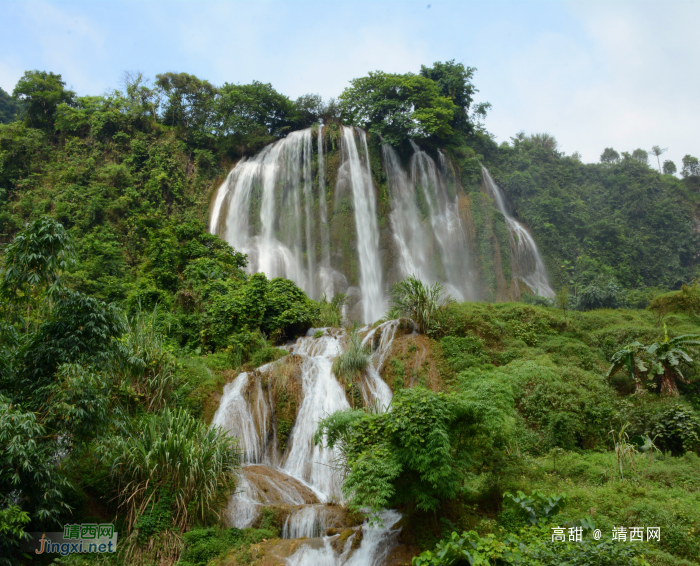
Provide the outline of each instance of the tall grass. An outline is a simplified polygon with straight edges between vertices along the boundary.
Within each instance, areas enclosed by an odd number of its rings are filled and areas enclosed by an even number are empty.
[[[122,339],[122,344],[125,350],[125,355],[122,360],[119,369],[122,376],[128,380],[129,384],[139,395],[144,397],[147,411],[156,411],[163,408],[178,385],[178,380],[175,373],[176,363],[175,358],[166,348],[164,335],[159,327],[159,318],[158,305],[149,313],[139,309],[136,314],[127,320],[127,332]]]
[[[348,340],[348,348],[339,356],[334,361],[332,369],[337,378],[341,379],[347,383],[351,381],[366,369],[369,363],[370,353],[368,348],[362,345],[362,340],[356,327],[349,333]]]
[[[392,286],[391,291],[392,307],[389,312],[389,318],[395,318],[406,317],[412,319],[417,325],[421,333],[427,333],[434,321],[439,311],[454,300],[448,295],[444,295],[443,285],[439,281],[431,285],[427,285],[414,276],[410,275]]]
[[[318,319],[314,322],[314,326],[321,327],[334,327],[338,328],[342,326],[343,320],[342,309],[347,300],[347,295],[343,293],[335,294],[329,302],[324,292],[319,299],[320,311]]]
[[[149,418],[146,426],[131,435],[116,437],[107,445],[104,456],[112,465],[111,471],[119,506],[125,513],[129,535],[126,551],[126,563],[140,563],[140,553],[157,554],[167,562],[179,552],[180,534],[192,526],[196,518],[203,521],[212,516],[218,516],[217,510],[234,486],[235,475],[240,463],[237,441],[218,427],[208,428],[185,411],[167,409]]]

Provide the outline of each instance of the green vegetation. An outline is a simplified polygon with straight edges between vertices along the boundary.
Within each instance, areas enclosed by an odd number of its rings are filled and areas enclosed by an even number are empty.
[[[390,412],[378,415],[366,410],[338,413],[322,421],[316,437],[338,447],[346,474],[344,491],[354,505],[371,507],[396,506],[404,513],[402,541],[426,551],[414,564],[459,564],[458,558],[474,564],[632,564],[693,565],[700,547],[700,520],[695,493],[700,477],[697,467],[700,427],[697,416],[700,364],[694,359],[678,358],[678,366],[686,380],[677,382],[679,396],[668,395],[646,379],[639,389],[627,374],[627,366],[606,378],[611,359],[624,343],[662,344],[691,333],[698,326],[694,313],[665,316],[666,332],[653,311],[607,310],[572,312],[520,304],[452,303],[439,313],[430,347],[445,360],[438,392],[398,388]],[[661,542],[626,544],[611,540],[613,526],[662,525]],[[551,543],[552,527],[566,527],[567,543]],[[568,542],[568,527],[583,527],[583,543]],[[596,542],[589,533],[597,527],[604,536]],[[387,371],[397,372],[398,358],[392,358]]]
[[[291,281],[242,274],[245,258],[200,231],[193,234],[211,245],[191,240],[189,253],[199,245],[205,250],[195,261],[184,260],[185,284],[201,306],[198,348],[205,342],[220,350],[219,356],[192,357],[182,320],[195,324],[190,313],[175,309],[163,287],[133,295],[117,307],[66,286],[75,282],[75,244],[72,236],[56,219],[42,217],[28,224],[5,249],[0,284],[0,438],[1,538],[12,565],[25,531],[60,530],[62,524],[94,516],[92,500],[104,522],[118,515],[123,536],[119,559],[133,565],[177,560],[182,548],[182,534],[197,524],[203,527],[220,524],[220,512],[234,487],[239,458],[235,440],[216,428],[209,428],[201,419],[207,397],[222,385],[207,366],[219,371],[236,367],[218,360],[222,355],[238,365],[249,360],[257,366],[286,354],[266,341],[263,331],[275,335],[305,329],[320,311]],[[143,268],[164,286],[177,284],[168,270],[179,258],[171,256],[172,261],[145,262]]]

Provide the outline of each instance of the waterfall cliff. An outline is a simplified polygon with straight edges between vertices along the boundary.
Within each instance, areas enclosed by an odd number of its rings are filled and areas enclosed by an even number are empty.
[[[294,132],[265,148],[252,158],[240,160],[217,191],[212,208],[210,228],[238,250],[248,254],[248,271],[292,279],[312,298],[346,292],[348,317],[365,323],[374,322],[385,313],[390,285],[411,273],[427,283],[441,282],[448,293],[458,300],[479,300],[508,299],[511,277],[531,291],[548,297],[553,295],[541,257],[529,232],[508,213],[498,187],[484,168],[483,186],[505,219],[510,241],[501,245],[497,236],[499,219],[486,214],[494,205],[468,196],[461,187],[449,157],[440,150],[430,154],[411,141],[401,154],[386,143],[369,146],[367,134],[362,129],[332,124]]]

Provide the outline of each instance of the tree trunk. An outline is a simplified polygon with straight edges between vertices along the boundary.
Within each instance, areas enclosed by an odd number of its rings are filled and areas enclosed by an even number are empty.
[[[677,397],[679,394],[676,384],[675,377],[667,370],[660,376],[660,391],[661,395],[669,396],[673,397]]]

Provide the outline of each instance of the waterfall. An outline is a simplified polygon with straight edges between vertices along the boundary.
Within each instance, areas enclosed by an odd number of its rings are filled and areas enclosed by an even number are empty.
[[[370,173],[369,156],[365,133],[361,130],[357,131],[363,158],[359,154],[354,128],[343,126],[342,131],[342,152],[348,167],[349,179],[352,189],[358,253],[360,269],[360,286],[363,304],[364,322],[372,322],[381,317],[385,310],[384,293],[382,286],[382,267],[380,262],[378,249],[379,233],[376,210],[374,188]]]
[[[321,229],[322,263],[322,267],[330,267],[330,241],[328,227],[328,214],[326,194],[325,175],[325,168],[323,132],[323,125],[320,125],[318,129],[317,143],[318,151],[318,178],[319,210]]]
[[[387,181],[386,188],[374,184],[366,133],[357,127],[320,126],[294,132],[262,149],[257,155],[239,161],[219,188],[212,204],[210,229],[248,257],[247,272],[291,279],[313,299],[324,295],[329,301],[336,293],[346,293],[348,297],[345,314],[350,319],[372,324],[385,314],[391,284],[411,274],[427,284],[441,282],[447,293],[457,300],[480,300],[478,274],[472,266],[469,219],[460,208],[465,199],[448,158],[440,150],[433,157],[412,141],[405,165],[396,150],[385,143],[380,150]],[[553,296],[544,265],[531,234],[509,214],[499,189],[484,168],[484,186],[504,216],[510,233],[512,278],[543,296]]]
[[[435,279],[431,271],[431,235],[427,229],[422,223],[416,202],[415,188],[401,163],[398,155],[392,146],[384,144],[382,149],[388,178],[388,183],[391,193],[392,208],[390,214],[390,219],[393,229],[393,237],[398,253],[400,277],[412,274],[423,281],[432,283]]]
[[[210,231],[219,234],[238,251],[248,254],[250,272],[263,272],[269,277],[285,277],[293,280],[309,294],[315,297],[315,261],[313,240],[312,149],[310,129],[292,133],[284,139],[267,146],[252,159],[242,159],[236,166],[219,189],[213,206]],[[302,260],[304,253],[307,257],[306,266]],[[304,202],[304,214],[302,214],[302,198]],[[302,239],[302,225],[306,236]]]
[[[511,256],[511,263],[514,275],[522,281],[533,291],[542,296],[550,298],[556,296],[549,283],[546,268],[533,238],[523,225],[517,221],[509,214],[500,189],[486,168],[482,166],[482,170],[486,191],[493,199],[499,211],[504,215],[510,238]]]
[[[280,453],[277,447],[273,400],[269,392],[271,376],[276,364],[283,363],[284,359],[238,375],[234,381],[227,385],[212,422],[238,438],[244,461],[236,492],[229,502],[228,511],[229,523],[239,528],[249,527],[254,523],[264,505],[277,505],[288,511],[282,531],[283,538],[309,538],[288,560],[289,565],[308,566],[319,564],[369,566],[380,563],[395,545],[400,514],[390,510],[381,513],[383,527],[362,524],[362,540],[359,545],[353,543],[357,530],[340,550],[332,544],[340,535],[327,532],[330,527],[342,526],[340,506],[323,504],[329,500],[342,501],[340,486],[341,475],[335,464],[336,453],[326,447],[313,444],[313,437],[319,421],[333,412],[350,408],[344,389],[332,372],[333,359],[339,355],[347,339],[347,333],[340,329],[322,329],[320,337],[317,329],[310,329],[307,335],[286,346],[292,353],[301,373],[302,399],[284,453]],[[391,391],[379,373],[390,352],[400,321],[392,320],[367,331],[362,343],[371,345],[373,350],[365,381],[372,385],[366,397],[367,404],[388,406],[391,400]]]
[[[442,281],[448,293],[458,300],[475,299],[467,236],[460,220],[456,192],[450,196],[445,171],[447,167],[445,157],[440,153],[441,167],[411,140],[413,152],[409,164],[410,176],[405,172],[396,151],[385,143],[383,151],[391,193],[392,209],[390,215],[395,243],[399,258],[399,277],[413,275],[427,283]]]

